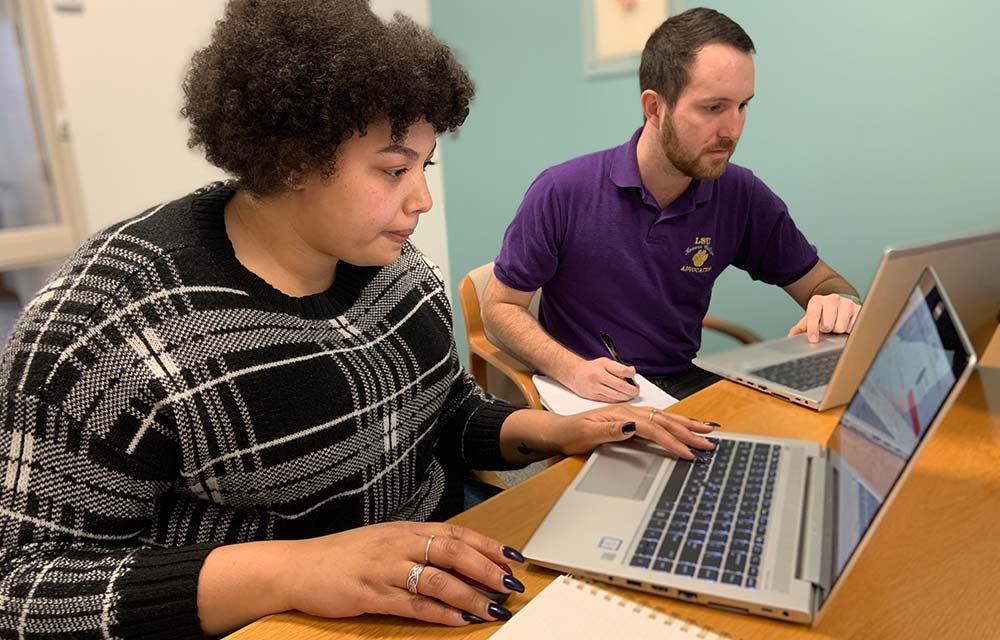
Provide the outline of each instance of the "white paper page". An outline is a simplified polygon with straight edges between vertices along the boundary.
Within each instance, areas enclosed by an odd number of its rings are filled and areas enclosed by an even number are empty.
[[[720,640],[720,636],[697,625],[628,600],[588,582],[565,575],[558,577],[490,637],[494,640],[550,640],[554,638],[599,638],[603,640],[664,640],[679,639]]]
[[[550,411],[563,415],[571,415],[597,408],[611,405],[607,403],[581,398],[553,379],[540,374],[534,374],[533,379],[542,403]],[[634,379],[639,388],[639,394],[628,403],[633,405],[654,407],[660,409],[664,409],[679,401],[639,374],[635,374]]]

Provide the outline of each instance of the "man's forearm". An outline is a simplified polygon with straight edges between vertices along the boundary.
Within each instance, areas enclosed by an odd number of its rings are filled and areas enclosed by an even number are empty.
[[[546,332],[537,319],[525,308],[517,304],[496,302],[490,306],[490,312],[484,315],[484,322],[491,333],[500,341],[504,348],[537,370],[561,381],[576,364],[582,361],[580,357],[560,344]]]

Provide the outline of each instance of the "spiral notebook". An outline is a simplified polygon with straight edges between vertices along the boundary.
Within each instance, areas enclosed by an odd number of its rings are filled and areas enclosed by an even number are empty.
[[[549,640],[553,638],[600,638],[604,640],[668,640],[672,639],[691,640],[719,640],[732,638],[727,635],[720,635],[694,624],[629,600],[589,582],[567,575],[562,575],[551,583],[492,636],[492,640]]]

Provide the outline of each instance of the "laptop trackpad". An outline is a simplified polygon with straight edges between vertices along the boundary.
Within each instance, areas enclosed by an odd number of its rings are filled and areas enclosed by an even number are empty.
[[[576,491],[635,500],[644,500],[666,454],[658,454],[645,448],[626,447],[619,445],[605,445],[598,449],[599,453],[593,464],[577,486]]]

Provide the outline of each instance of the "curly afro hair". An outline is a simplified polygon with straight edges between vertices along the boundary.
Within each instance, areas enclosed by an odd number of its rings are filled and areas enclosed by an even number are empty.
[[[184,85],[185,101],[181,114],[190,120],[189,147],[203,146],[207,160],[236,177],[239,186],[259,196],[279,192],[304,173],[319,170],[325,179],[334,173],[337,147],[358,132],[365,134],[369,123],[387,117],[396,141],[420,118],[430,123],[437,133],[454,130],[466,120],[474,90],[472,81],[447,47],[426,30],[398,12],[390,22],[384,22],[372,13],[366,0],[231,0],[216,27],[210,45],[194,54]]]

